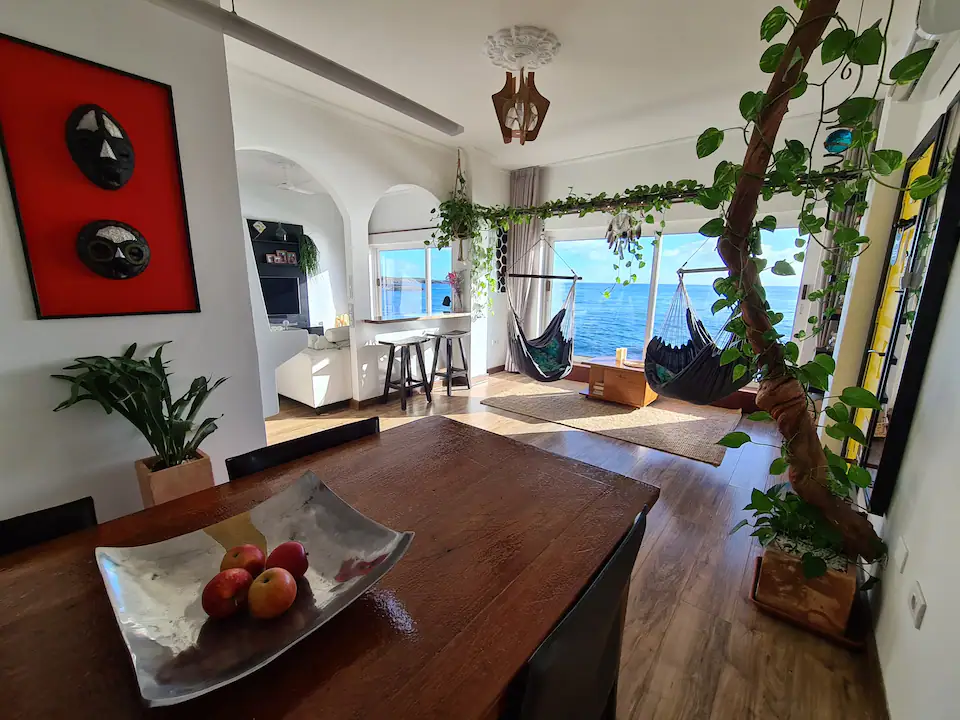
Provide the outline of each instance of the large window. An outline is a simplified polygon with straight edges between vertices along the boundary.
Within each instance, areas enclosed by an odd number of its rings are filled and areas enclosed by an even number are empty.
[[[452,256],[450,248],[439,249],[419,247],[381,248],[376,250],[376,262],[379,309],[382,318],[395,318],[428,314],[449,311],[451,290],[447,277],[452,267]]]
[[[644,267],[639,269],[634,261],[629,268],[614,258],[604,239],[594,240],[564,241],[555,243],[551,272],[562,274],[568,270],[560,258],[584,277],[577,285],[575,311],[575,353],[577,357],[612,355],[617,347],[627,347],[630,358],[641,358],[646,338],[662,326],[678,285],[676,271],[685,265],[688,270],[723,266],[714,241],[695,233],[663,236],[653,324],[648,335],[647,322],[651,291],[651,274],[654,250],[647,239],[643,255]],[[688,273],[684,279],[693,308],[712,334],[719,334],[729,315],[725,310],[713,315],[710,308],[717,298],[711,283],[726,272]],[[795,276],[775,276],[765,271],[762,278],[771,308],[785,316],[776,328],[788,337],[793,327],[800,282],[799,266]],[[796,229],[785,229],[762,233],[763,256],[768,259],[768,266],[781,259],[791,260],[795,252]],[[569,281],[553,281],[550,289],[548,309],[551,316],[560,309],[570,288]],[[619,272],[621,280],[631,279],[627,287],[614,282]]]

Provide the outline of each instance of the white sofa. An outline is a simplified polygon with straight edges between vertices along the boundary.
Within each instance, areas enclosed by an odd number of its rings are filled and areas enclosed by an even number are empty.
[[[348,400],[352,397],[350,369],[349,328],[331,328],[326,330],[324,336],[311,334],[308,339],[308,347],[278,367],[276,371],[277,389],[279,394],[319,410],[331,405]]]

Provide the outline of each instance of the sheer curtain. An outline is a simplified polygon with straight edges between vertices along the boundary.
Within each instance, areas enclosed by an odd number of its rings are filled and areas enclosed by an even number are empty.
[[[541,232],[541,220],[535,217],[530,222],[511,226],[508,233],[507,254],[507,291],[525,330],[535,330],[540,311],[536,301],[536,280],[529,278],[520,278],[510,277],[510,273],[534,274],[540,272],[539,254],[531,251],[539,240]],[[510,177],[510,205],[516,207],[528,207],[540,204],[540,167],[531,167],[512,171]],[[510,372],[519,372],[520,368],[508,348],[505,369]]]

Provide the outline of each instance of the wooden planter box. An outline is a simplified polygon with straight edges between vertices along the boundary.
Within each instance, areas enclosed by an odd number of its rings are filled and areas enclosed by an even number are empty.
[[[199,457],[180,465],[154,472],[150,469],[156,461],[155,457],[135,461],[135,467],[144,507],[151,507],[214,486],[212,466],[208,455],[198,450]]]
[[[844,638],[857,590],[855,565],[848,563],[844,573],[830,568],[822,577],[808,579],[804,576],[800,557],[769,545],[758,564],[754,587],[753,598],[760,608],[818,633],[839,639]]]

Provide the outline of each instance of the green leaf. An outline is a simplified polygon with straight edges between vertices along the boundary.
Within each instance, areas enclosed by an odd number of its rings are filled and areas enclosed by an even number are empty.
[[[735,381],[739,380],[747,371],[747,366],[739,364],[733,368],[732,379]]]
[[[761,23],[760,32],[761,39],[768,42],[774,38],[787,24],[789,16],[786,10],[781,6],[777,6],[766,15]]]
[[[753,509],[759,512],[768,512],[773,509],[774,505],[770,497],[763,493],[760,489],[754,488],[751,495],[751,504]]]
[[[794,260],[801,263],[804,261],[805,257],[805,253],[801,252],[793,254]]]
[[[742,357],[742,351],[735,345],[725,349],[720,356],[720,365],[723,366],[731,363]]]
[[[878,25],[874,25],[863,32],[851,45],[847,52],[848,57],[852,63],[862,66],[878,65],[882,53],[884,40],[882,32]]]
[[[766,259],[758,257],[752,258],[752,259],[756,267],[758,273],[763,271],[766,267],[768,262]]]
[[[908,84],[920,78],[928,65],[937,47],[930,47],[915,52],[903,58],[892,67],[889,74],[890,79],[899,84]]]
[[[827,407],[825,413],[830,419],[836,422],[848,422],[850,418],[848,409],[844,404],[837,402]]]
[[[905,157],[901,151],[885,149],[873,152],[870,157],[870,165],[878,174],[886,176],[891,174],[901,166]]]
[[[849,406],[857,408],[867,408],[880,410],[881,406],[875,395],[871,392],[861,387],[852,386],[844,389],[841,394],[839,399],[844,403]]]
[[[856,486],[862,488],[868,488],[872,481],[870,474],[866,469],[857,465],[850,465],[847,475],[848,479]]]
[[[696,144],[696,150],[698,158],[702,158],[708,156],[717,150],[720,146],[724,139],[724,132],[714,127],[710,127],[703,132],[699,137]]]
[[[717,209],[726,197],[726,193],[722,189],[711,187],[699,191],[697,197],[697,202],[706,209],[711,210]]]
[[[776,218],[772,215],[766,215],[763,219],[759,221],[758,225],[761,230],[773,231],[776,230],[777,224]]]
[[[720,310],[733,304],[733,301],[727,298],[721,298],[715,301],[711,307],[712,314],[716,314]]]
[[[727,434],[715,444],[730,448],[738,448],[752,440],[747,433],[740,431],[735,431]]]
[[[731,535],[735,533],[744,527],[748,525],[748,519],[743,519],[732,528],[729,533]]]
[[[783,350],[784,358],[789,361],[795,363],[799,355],[799,348],[797,344],[791,341],[785,344]]]
[[[801,10],[805,10],[808,4],[808,0],[794,0],[794,5]]]
[[[791,276],[797,274],[790,263],[784,260],[780,260],[775,262],[771,270],[774,275],[783,276]]]
[[[792,99],[796,99],[805,94],[809,86],[809,76],[807,72],[802,72],[791,90],[790,95]]]
[[[773,73],[781,61],[786,49],[786,44],[782,43],[778,43],[771,46],[764,51],[759,62],[760,69],[766,73]]]
[[[853,30],[841,28],[837,28],[830,32],[823,41],[821,48],[821,62],[825,65],[835,61],[843,56],[856,38],[856,34]]]
[[[836,363],[832,356],[820,353],[815,356],[814,361],[823,367],[829,375],[835,373]]]
[[[847,436],[861,444],[866,444],[866,440],[864,435],[860,428],[849,422],[839,422],[834,425],[825,428],[825,432],[832,437],[836,439],[841,440]]]
[[[801,558],[801,565],[804,575],[807,579],[811,579],[825,575],[827,571],[827,566],[825,561],[821,558],[813,553],[807,552]]]
[[[748,420],[757,421],[770,421],[773,419],[769,412],[763,411],[756,411],[756,412],[749,414],[747,418]]]
[[[916,200],[920,200],[933,194],[939,190],[944,181],[938,177],[931,177],[928,175],[922,175],[909,184],[909,192],[912,199]]]
[[[787,470],[788,464],[786,460],[782,458],[777,458],[771,463],[768,474],[776,476],[783,474]]]
[[[718,237],[722,236],[725,228],[725,220],[722,218],[713,218],[704,224],[699,230],[700,234],[709,237]]]
[[[745,120],[750,121],[756,120],[760,113],[765,99],[765,93],[757,91],[747,91],[741,98],[739,104],[740,113]]]
[[[803,248],[807,244],[807,240],[801,237],[797,237],[794,242],[795,246],[799,248]]]
[[[819,364],[815,362],[809,362],[804,364],[801,368],[808,383],[813,386],[825,390],[829,383],[829,376],[825,369]]]
[[[848,99],[841,104],[838,109],[838,119],[840,124],[847,125],[854,125],[859,124],[867,120],[876,107],[877,102],[874,98],[866,97],[854,97]]]

